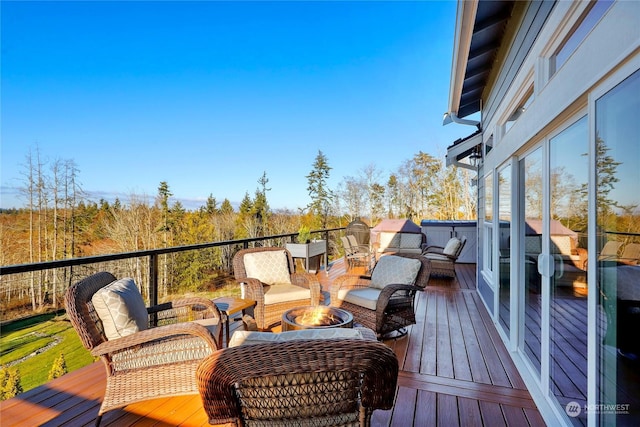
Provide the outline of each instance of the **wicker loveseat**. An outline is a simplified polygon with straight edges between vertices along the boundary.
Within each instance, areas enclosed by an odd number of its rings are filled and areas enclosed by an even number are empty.
[[[109,272],[99,272],[70,286],[65,295],[65,303],[68,316],[84,346],[94,356],[99,356],[106,366],[107,378],[105,394],[96,421],[97,426],[105,412],[137,402],[157,398],[198,393],[195,371],[202,359],[217,350],[220,337],[220,312],[212,301],[204,298],[190,298],[147,308],[131,279],[117,279]]]
[[[431,266],[428,260],[419,254],[397,254],[385,256],[377,263],[372,272],[371,276],[363,276],[347,274],[334,279],[331,288],[330,304],[344,309],[352,313],[355,322],[373,330],[381,337],[415,323],[414,299],[417,292],[423,290],[427,284],[430,276]]]
[[[398,373],[398,360],[392,350],[375,340],[348,338],[333,338],[329,339],[304,339],[280,342],[268,342],[223,349],[216,352],[204,360],[197,370],[197,377],[204,408],[211,424],[223,424],[237,426],[278,426],[293,425],[316,426],[369,426],[372,412],[376,409],[390,409],[393,405]]]

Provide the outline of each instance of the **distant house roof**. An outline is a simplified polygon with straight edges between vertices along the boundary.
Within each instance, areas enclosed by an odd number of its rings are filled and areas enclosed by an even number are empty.
[[[380,223],[373,227],[372,231],[377,232],[383,232],[381,231],[390,232],[418,233],[422,232],[422,228],[410,220],[406,219],[383,219]]]

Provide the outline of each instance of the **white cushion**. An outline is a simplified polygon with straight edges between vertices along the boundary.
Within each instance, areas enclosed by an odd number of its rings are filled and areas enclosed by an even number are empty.
[[[297,340],[342,338],[353,339],[363,339],[362,335],[357,329],[339,328],[332,328],[328,329],[307,329],[278,333],[236,330],[228,344],[229,348],[238,346],[267,343],[287,342]]]
[[[400,241],[400,248],[420,248],[422,243],[422,234],[410,233],[402,233]]]
[[[259,280],[263,283],[270,285],[279,284],[291,284],[286,253],[283,249],[282,251],[269,251],[249,253],[245,254],[243,258],[246,273],[248,278],[254,278]]]
[[[285,302],[309,299],[311,298],[311,290],[303,287],[290,284],[279,284],[270,286],[268,289],[265,288],[264,302],[266,305]]]
[[[371,282],[370,286],[378,289],[382,289],[389,284],[413,284],[420,269],[421,263],[418,259],[408,258],[391,255],[388,255],[380,258],[373,271],[371,278]]]
[[[115,281],[96,292],[92,298],[92,302],[98,316],[102,322],[105,334],[108,340],[112,340],[126,336],[148,328],[148,315],[146,307],[138,288],[132,278],[125,278]]]
[[[368,287],[366,288],[361,288],[348,290],[344,289],[339,290],[338,295],[338,299],[372,310],[376,310],[376,306],[382,289]]]
[[[398,248],[400,245],[400,234],[393,232],[381,232],[379,235],[379,247],[382,251],[387,248]]]
[[[443,248],[443,253],[446,255],[455,256],[460,247],[461,243],[461,241],[457,238],[451,238],[447,243],[444,249]]]

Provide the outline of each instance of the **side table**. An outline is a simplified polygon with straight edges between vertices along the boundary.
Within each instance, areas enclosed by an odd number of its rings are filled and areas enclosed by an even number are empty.
[[[230,340],[230,315],[242,311],[243,317],[247,310],[254,307],[257,301],[232,297],[219,297],[214,299],[213,301],[220,311],[223,317],[221,326],[225,332],[225,343],[228,348],[229,338]]]

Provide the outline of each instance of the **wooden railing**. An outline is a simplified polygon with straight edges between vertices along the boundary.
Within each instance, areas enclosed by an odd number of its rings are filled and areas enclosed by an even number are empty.
[[[251,246],[268,246],[279,240],[281,242],[294,241],[299,233],[282,234],[235,240],[212,242],[155,249],[77,258],[34,263],[4,266],[0,266],[0,276],[6,276],[14,274],[26,273],[92,264],[120,260],[148,257],[148,265],[149,301],[150,305],[158,305],[158,256],[165,254],[171,254],[189,251],[228,246],[233,248],[238,247],[247,248]],[[326,251],[327,257],[330,253],[330,233],[342,231],[345,227],[328,229],[312,230],[310,235],[319,237],[327,243]]]

